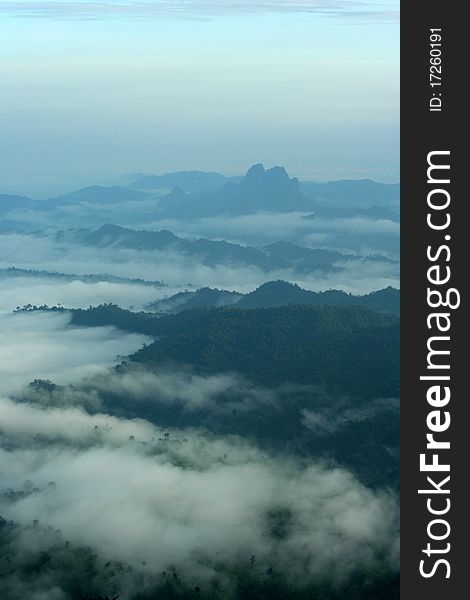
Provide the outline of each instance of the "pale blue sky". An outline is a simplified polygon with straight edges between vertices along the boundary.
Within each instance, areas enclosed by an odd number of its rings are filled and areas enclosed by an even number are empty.
[[[399,32],[396,0],[383,2],[267,0],[263,1],[157,0],[153,2],[83,1],[0,2],[0,75],[3,87],[0,102],[0,190],[37,188],[39,194],[58,186],[70,187],[131,172],[158,172],[193,168],[239,174],[253,163],[282,164],[294,175],[311,179],[369,177],[382,181],[399,180]]]

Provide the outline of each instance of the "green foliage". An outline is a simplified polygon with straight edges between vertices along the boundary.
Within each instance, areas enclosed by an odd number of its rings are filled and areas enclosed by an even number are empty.
[[[170,566],[162,574],[149,575],[127,566],[98,557],[90,548],[74,546],[64,539],[60,532],[49,527],[44,528],[37,521],[27,527],[0,518],[0,597],[4,600],[28,599],[31,590],[36,590],[45,598],[49,589],[60,590],[68,600],[192,600],[196,598],[203,600],[345,600],[398,600],[398,578],[381,572],[358,573],[346,584],[331,585],[324,583],[294,582],[284,573],[251,555],[233,564],[219,563],[215,577],[199,581],[185,577],[174,567]],[[278,523],[290,518],[280,510],[271,517]],[[124,580],[129,591],[125,594],[117,588]],[[24,547],[20,554],[18,539]]]
[[[399,390],[399,320],[391,315],[372,311],[362,306],[325,306],[293,305],[251,309],[229,308],[200,308],[166,316],[125,311],[112,303],[69,312],[74,326],[113,326],[154,337],[155,341],[139,351],[116,369],[119,374],[133,369],[158,371],[170,364],[201,374],[240,373],[257,389],[268,390],[274,401],[252,406],[246,411],[224,410],[224,406],[236,406],[243,402],[242,392],[223,391],[215,400],[219,410],[200,408],[189,413],[175,404],[156,403],[155,397],[140,398],[138,405],[112,391],[103,392],[104,406],[109,414],[146,418],[163,427],[196,427],[218,434],[237,434],[275,452],[279,449],[308,462],[314,457],[349,467],[370,487],[398,487],[398,410],[386,405],[369,415],[366,410],[375,398],[397,397]],[[22,591],[17,587],[19,581],[28,589],[46,590],[50,580],[72,600],[250,600],[397,600],[399,587],[396,576],[379,572],[358,573],[344,585],[340,582],[334,587],[322,582],[295,582],[277,567],[257,558],[252,551],[237,563],[211,565],[218,575],[208,580],[187,580],[171,566],[162,574],[153,574],[97,556],[90,547],[72,547],[58,532],[35,523],[26,527],[2,520],[0,524],[0,598],[15,600]],[[283,505],[272,509],[266,516],[266,537],[273,542],[289,537],[293,516]],[[302,420],[305,410],[336,416],[342,412],[350,416],[323,431],[308,428]],[[63,389],[47,380],[35,380],[24,393],[52,399]],[[29,305],[26,310],[66,311],[63,307],[36,307]],[[16,539],[27,540],[21,554],[15,545]],[[324,391],[323,402],[316,397],[319,389]]]
[[[244,310],[229,308],[197,309],[158,319],[147,330],[162,338],[131,356],[132,360],[145,363],[162,364],[169,362],[191,365],[206,373],[238,371],[252,380],[265,385],[274,385],[288,382],[305,384],[310,383],[334,385],[350,393],[362,393],[366,391],[371,395],[399,395],[399,325],[397,320],[388,315],[376,313],[362,307],[337,307],[287,306],[268,309]]]
[[[289,305],[338,306],[363,306],[381,312],[388,312],[398,316],[400,311],[400,293],[397,289],[390,287],[361,296],[352,295],[340,290],[330,290],[322,292],[315,292],[303,289],[299,285],[279,280],[265,283],[248,294],[208,288],[201,288],[196,291],[188,291],[180,292],[170,297],[150,303],[147,308],[155,312],[168,313],[177,313],[196,307],[213,307],[229,305],[239,308],[269,308]]]
[[[389,312],[398,316],[400,307],[400,293],[397,289],[390,287],[361,296],[357,296],[338,290],[329,290],[322,292],[315,292],[306,290],[297,285],[284,281],[272,281],[264,284],[252,292],[242,297],[236,306],[244,308],[265,308],[290,304],[299,305],[334,306],[363,306],[381,312]]]
[[[324,414],[334,411],[367,411],[367,402],[376,398],[399,398],[399,320],[388,314],[374,312],[359,306],[332,307],[291,306],[246,310],[234,308],[201,308],[163,317],[148,313],[132,313],[110,304],[72,312],[72,323],[79,326],[113,325],[126,330],[154,336],[157,340],[143,348],[116,370],[123,371],[139,364],[143,369],[157,371],[168,366],[189,367],[197,373],[210,375],[222,372],[239,372],[254,384],[275,391],[278,402],[270,406],[255,406],[248,411],[226,410],[224,406],[235,405],[244,399],[226,392],[215,399],[222,410],[215,411],[202,409],[189,413],[176,403],[170,405],[156,402],[154,397],[142,398],[137,406],[111,393],[103,393],[107,411],[133,417],[143,417],[163,427],[202,427],[217,434],[238,434],[272,450],[282,448],[298,455],[327,458],[353,469],[366,484],[372,486],[389,485],[398,489],[399,481],[398,449],[399,443],[399,415],[397,410],[384,407],[372,414],[339,425],[327,434],[308,430],[302,420],[303,409],[319,410]],[[312,384],[324,390],[327,398],[326,403],[319,406],[311,389]],[[52,403],[55,393],[50,382],[34,382],[32,386],[48,392]],[[335,398],[343,398],[339,404]]]
[[[133,313],[112,304],[105,304],[93,308],[72,310],[72,324],[79,326],[96,326],[113,325],[124,330],[145,334],[159,339],[132,356],[131,360],[142,363],[159,364],[170,362],[193,366],[205,373],[237,371],[260,383],[271,385],[289,382],[306,384],[311,383],[334,385],[350,393],[368,393],[373,396],[397,396],[399,391],[399,321],[390,315],[372,311],[361,306],[285,306],[266,309],[245,310],[234,308],[201,308],[163,317],[148,313]],[[56,307],[48,310],[63,311],[63,307]]]

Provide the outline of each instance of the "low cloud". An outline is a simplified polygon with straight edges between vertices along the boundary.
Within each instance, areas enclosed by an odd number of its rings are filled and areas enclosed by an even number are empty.
[[[43,409],[2,399],[0,403],[2,438],[10,450],[0,450],[0,461],[4,464],[0,508],[5,517],[25,526],[36,519],[43,525],[57,529],[73,544],[88,545],[104,559],[116,560],[148,574],[163,571],[173,564],[178,571],[202,584],[211,580],[224,565],[247,564],[253,554],[260,565],[269,566],[297,585],[303,585],[313,581],[340,584],[358,571],[380,570],[394,573],[397,568],[397,502],[393,494],[368,490],[349,472],[343,469],[327,469],[319,463],[301,466],[288,457],[273,457],[238,438],[213,437],[202,432],[172,431],[165,437],[162,430],[144,421],[120,419],[104,414],[89,415],[80,409]]]
[[[154,403],[183,408],[186,412],[204,411],[209,410],[213,413],[222,412],[229,412],[235,409],[239,411],[246,411],[265,406],[272,406],[276,404],[276,396],[270,390],[258,388],[234,374],[220,374],[212,376],[203,376],[187,371],[180,371],[161,370],[157,372],[149,372],[142,368],[135,367],[119,373],[108,371],[100,374],[82,383],[85,388],[92,389],[103,394],[111,394],[117,398],[126,399],[128,403],[137,403],[142,400],[152,399]],[[226,400],[222,405],[218,401],[221,394],[225,394]]]
[[[141,335],[122,332],[113,327],[79,328],[69,326],[70,314],[34,313],[18,313],[16,314],[0,314],[0,376],[2,393],[10,393],[37,378],[52,379],[60,384],[78,380],[87,375],[93,374],[115,363],[117,355],[127,355],[139,349],[149,338]]]
[[[153,223],[143,223],[139,224],[145,229],[169,229],[180,235],[206,236],[219,239],[224,239],[237,243],[245,243],[257,245],[288,239],[298,244],[311,241],[311,236],[316,236],[314,244],[320,247],[331,246],[335,235],[356,235],[364,239],[364,236],[380,236],[385,235],[396,239],[399,235],[399,223],[385,219],[372,219],[363,217],[331,218],[318,217],[305,219],[310,213],[300,212],[290,213],[260,213],[236,216],[221,216],[196,219],[189,221],[173,219],[160,220]],[[341,237],[336,245],[341,248]],[[367,242],[367,237],[363,242]]]
[[[329,435],[346,426],[358,421],[364,421],[373,418],[375,415],[383,413],[388,410],[399,412],[399,399],[394,398],[390,399],[377,399],[357,407],[351,407],[349,402],[341,402],[341,399],[335,403],[335,406],[328,408],[322,407],[322,410],[314,410],[306,409],[302,410],[302,420],[305,427],[316,434]]]
[[[142,308],[146,303],[185,289],[209,286],[248,293],[266,281],[282,279],[293,282],[313,291],[335,288],[361,294],[390,285],[399,286],[398,263],[387,260],[364,261],[359,254],[367,255],[373,252],[371,245],[366,245],[362,234],[356,238],[357,243],[361,242],[356,258],[339,262],[340,271],[329,273],[317,271],[300,275],[290,268],[278,269],[267,272],[254,266],[226,263],[207,265],[200,260],[171,251],[159,252],[143,251],[121,248],[92,248],[66,242],[56,242],[53,238],[11,234],[0,236],[0,267],[7,268],[11,266],[84,275],[106,273],[117,276],[164,282],[169,287],[160,289],[156,288],[123,287],[116,284],[94,286],[77,283],[72,287],[59,287],[37,290],[36,297],[25,299],[25,303],[59,302],[74,307],[109,301],[125,306],[133,304],[136,309]],[[208,226],[214,233],[219,226],[219,234],[235,240],[238,235],[254,236],[265,235],[267,230],[272,238],[264,239],[263,243],[298,237],[307,245],[334,247],[332,238],[329,244],[319,244],[317,239],[309,239],[311,235],[331,235],[323,230],[312,234],[312,226],[299,215],[283,215],[272,215],[270,220],[266,223],[262,214],[248,218],[234,219],[232,224],[228,218],[195,225],[182,224],[186,235],[196,234],[195,228]],[[332,232],[337,243],[346,236],[345,231]],[[15,300],[15,295],[10,293],[10,308],[23,303]],[[18,297],[25,298],[24,290],[19,289]],[[398,241],[394,233],[387,238]],[[11,282],[2,286],[7,290]],[[374,225],[370,221],[371,233]],[[382,239],[388,236],[376,235]],[[0,304],[2,291],[0,284]]]
[[[345,586],[353,575],[368,573],[394,575],[398,570],[398,502],[393,492],[368,489],[353,473],[343,468],[333,468],[311,458],[308,463],[291,455],[267,450],[238,436],[215,435],[202,428],[194,429],[195,414],[205,411],[213,416],[231,410],[243,411],[274,410],[292,395],[294,390],[270,390],[254,386],[235,374],[203,376],[185,370],[148,373],[140,366],[117,370],[106,368],[114,362],[117,354],[127,354],[137,349],[147,338],[107,328],[72,328],[67,313],[1,313],[0,322],[0,375],[3,383],[0,398],[0,515],[12,523],[0,523],[11,534],[2,536],[0,552],[12,561],[6,572],[0,572],[0,595],[9,600],[19,595],[36,600],[69,600],[68,580],[108,594],[109,586],[127,600],[153,588],[164,570],[206,590],[216,579],[224,597],[231,598],[234,568],[247,570],[261,580],[270,569],[294,589],[313,584]],[[142,414],[140,402],[149,401],[170,411],[181,409],[192,427],[172,429],[159,423],[158,410],[153,423],[145,419],[119,417],[119,405],[126,406],[131,414]],[[303,390],[320,413],[329,400],[321,389]],[[314,409],[303,414],[304,426],[313,427]],[[22,387],[38,377],[52,379],[63,386],[41,382]],[[91,555],[96,562],[96,570],[83,566]],[[41,560],[50,560],[50,567],[42,570],[37,566]],[[335,416],[325,412],[331,429]],[[340,410],[343,420],[352,416]],[[361,408],[353,418],[362,418]]]
[[[364,1],[338,0],[313,0],[309,1],[289,0],[187,0],[161,0],[119,1],[115,0],[85,1],[52,0],[47,2],[39,0],[31,1],[18,0],[0,3],[0,11],[15,16],[82,19],[128,18],[151,19],[163,16],[181,18],[209,18],[215,16],[222,16],[273,13],[315,14],[332,17],[355,18],[365,22],[396,22],[398,18],[398,7],[393,3],[375,3]]]
[[[58,304],[69,307],[78,308],[83,308],[104,303],[115,303],[126,309],[143,310],[148,303],[169,293],[169,289],[142,285],[101,281],[94,283],[86,283],[78,279],[71,281],[63,281],[59,278],[49,277],[27,277],[11,276],[0,279],[0,311],[10,311],[19,306],[29,304],[54,306]]]

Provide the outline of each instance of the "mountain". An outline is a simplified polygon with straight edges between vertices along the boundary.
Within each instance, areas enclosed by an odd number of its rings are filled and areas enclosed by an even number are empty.
[[[96,274],[85,274],[83,275],[32,269],[17,268],[12,266],[6,268],[0,267],[0,279],[9,278],[23,278],[57,280],[69,282],[76,281],[80,281],[86,283],[97,283],[101,282],[134,284],[137,285],[151,287],[166,287],[161,281],[151,281],[138,278],[132,278],[122,277],[104,273]]]
[[[388,312],[399,316],[400,300],[400,291],[391,287],[361,296],[355,296],[339,290],[330,290],[322,292],[316,292],[305,290],[298,285],[282,281],[273,281],[264,284],[252,292],[243,296],[236,305],[242,308],[252,308],[271,307],[287,305],[344,306],[364,306],[380,312]]]
[[[167,230],[155,231],[136,231],[109,224],[86,236],[83,240],[85,244],[100,247],[116,247],[150,251],[158,250],[175,252],[201,260],[208,264],[225,263],[237,263],[253,265],[265,269],[269,268],[269,259],[261,250],[221,241],[213,241],[202,238],[194,240],[181,238]]]
[[[196,291],[188,291],[180,292],[170,297],[150,303],[145,307],[149,310],[155,312],[174,313],[197,307],[224,306],[236,305],[242,296],[242,294],[225,290],[213,289],[206,287],[201,288]]]
[[[217,192],[221,190],[224,185],[230,181],[238,181],[241,177],[227,177],[218,173],[195,171],[182,171],[159,175],[154,175],[139,177],[130,186],[139,190],[170,190],[177,186],[186,193]]]
[[[316,202],[331,207],[341,208],[360,207],[385,206],[396,210],[399,208],[400,196],[400,184],[388,184],[378,183],[369,179],[362,180],[345,180],[323,183],[303,182],[299,185],[303,193]]]
[[[0,215],[6,215],[12,211],[21,209],[38,208],[42,207],[42,203],[40,202],[24,196],[3,194],[0,194]]]
[[[284,168],[276,166],[266,170],[260,163],[251,167],[242,179],[228,182],[220,191],[207,195],[193,195],[183,203],[179,203],[167,207],[162,213],[162,218],[192,218],[222,215],[238,215],[253,214],[259,212],[282,212],[305,211],[313,210],[316,204],[301,191],[299,181],[295,178],[290,178]]]
[[[180,238],[168,230],[154,231],[138,231],[111,224],[106,224],[97,230],[86,235],[81,239],[84,244],[101,248],[112,247],[126,248],[143,251],[165,251],[176,252],[202,261],[206,264],[238,264],[254,266],[266,271],[281,268],[293,268],[300,273],[311,272],[317,270],[326,271],[336,271],[335,262],[347,256],[335,251],[317,249],[303,248],[287,242],[281,242],[261,248],[240,245],[223,241],[215,241],[202,238],[196,239]]]
[[[222,191],[225,206],[230,209],[231,214],[242,211],[246,213],[262,211],[275,212],[283,212],[287,210],[304,210],[313,204],[301,193],[299,182],[296,178],[290,178],[284,168],[277,166],[266,170],[261,163],[250,168],[243,179],[237,184],[228,184]]]
[[[185,245],[186,241],[167,230],[155,231],[136,231],[119,226],[110,224],[105,224],[97,230],[86,235],[83,240],[85,244],[102,248],[113,246],[147,251],[168,249],[177,246],[182,249]]]
[[[191,309],[175,315],[159,316],[149,313],[133,313],[112,305],[103,305],[89,310],[73,309],[71,324],[78,326],[94,326],[113,325],[123,330],[146,334],[159,339],[130,356],[131,361],[155,367],[170,364],[189,366],[203,373],[238,372],[263,385],[278,385],[286,383],[331,385],[341,390],[373,397],[396,397],[399,392],[399,320],[391,315],[375,312],[361,306],[286,306],[250,310],[228,307]]]
[[[399,184],[382,184],[369,180],[348,180],[325,183],[301,182],[296,178],[291,178],[283,167],[277,166],[267,169],[260,163],[249,168],[244,177],[228,177],[219,174],[194,171],[171,173],[165,175],[138,177],[130,187],[118,186],[90,186],[44,201],[38,201],[22,196],[0,194],[0,217],[14,210],[52,211],[61,207],[80,205],[82,209],[81,217],[83,221],[102,224],[109,218],[100,209],[107,211],[115,205],[150,200],[150,205],[146,205],[146,217],[155,221],[161,219],[194,219],[206,217],[251,215],[258,213],[284,213],[299,212],[310,213],[305,219],[328,218],[361,218],[399,222]],[[136,214],[132,214],[132,209],[123,210],[118,206],[112,219],[124,225],[135,222]],[[161,191],[169,192],[162,196]],[[157,189],[161,194],[154,194]]]
[[[311,383],[330,385],[355,393],[364,393],[387,397],[397,395],[399,388],[398,366],[399,362],[399,321],[392,317],[357,306],[343,307],[285,306],[276,308],[246,310],[231,308],[194,309],[158,319],[156,325],[158,340],[134,354],[132,361],[157,364],[174,363],[190,365],[203,373],[239,372],[253,380],[267,385],[286,383],[306,384]]]
[[[210,435],[238,435],[276,453],[280,449],[310,460],[314,457],[351,468],[367,485],[399,488],[399,403],[399,320],[391,315],[378,313],[359,306],[288,306],[247,310],[234,307],[196,308],[168,316],[131,312],[109,304],[93,308],[69,310],[72,325],[78,327],[114,326],[122,330],[141,333],[157,339],[116,366],[114,373],[134,379],[144,378],[150,373],[161,374],[176,373],[184,379],[199,375],[232,374],[233,385],[212,389],[209,402],[195,402],[188,411],[184,401],[171,402],[158,400],[162,391],[144,385],[136,403],[120,386],[99,387],[104,412],[132,418],[145,418],[164,429],[201,428]],[[82,384],[85,398],[95,389],[92,378]],[[46,310],[63,313],[67,308],[29,307],[21,310]],[[52,388],[47,381],[44,390]]]
[[[399,208],[400,184],[381,184],[368,179],[362,180],[347,180],[325,183],[299,182],[297,178],[290,178],[285,169],[279,165],[266,170],[262,164],[256,164],[249,169],[243,178],[232,178],[220,189],[212,188],[211,193],[188,193],[183,202],[181,197],[172,202],[170,198],[160,205],[165,208],[160,215],[164,218],[181,218],[186,219],[222,215],[242,215],[260,212],[271,212],[282,213],[300,211],[315,211],[339,209],[355,209],[351,216],[365,216],[371,218],[397,218],[396,212]],[[180,186],[183,192],[190,191],[173,179],[172,184]],[[369,209],[369,213],[359,214],[358,209]],[[337,217],[347,217],[348,213],[338,213]],[[385,208],[392,212],[380,211]]]
[[[118,186],[107,187],[99,186],[89,186],[62,196],[50,199],[49,202],[56,206],[85,203],[98,205],[139,200],[151,197],[151,195],[144,192],[134,190],[129,188]]]
[[[291,305],[336,306],[364,306],[379,312],[387,312],[398,316],[400,312],[400,291],[391,287],[364,295],[355,296],[340,290],[330,290],[322,292],[314,292],[303,289],[296,284],[279,280],[265,283],[252,292],[247,294],[207,288],[202,288],[198,290],[181,292],[168,298],[150,303],[146,309],[157,312],[174,313],[196,307],[225,306],[229,305],[244,309],[267,308]]]
[[[182,205],[191,200],[191,196],[184,191],[180,186],[175,186],[170,193],[160,198],[158,204],[158,210],[167,209]]]
[[[388,288],[372,292],[363,297],[360,303],[368,307],[373,310],[384,311],[399,315],[400,313],[400,291],[390,286],[386,287]]]
[[[227,177],[217,173],[194,171],[185,171],[156,176],[139,177],[129,186],[90,186],[41,202],[22,196],[0,194],[0,216],[16,209],[32,208],[38,210],[45,210],[57,207],[83,203],[97,206],[152,198],[154,191],[170,191],[167,195],[155,202],[161,218],[192,218],[222,215],[242,215],[260,212],[282,212],[305,211],[328,217],[340,217],[363,216],[369,218],[398,220],[400,184],[381,184],[368,179],[335,181],[326,183],[301,182],[296,178],[290,178],[284,167],[276,166],[266,170],[262,164],[256,164],[249,168],[245,176]]]
[[[263,249],[270,258],[274,262],[280,266],[294,266],[297,272],[302,273],[307,273],[317,270],[340,271],[333,264],[342,259],[352,258],[352,257],[334,250],[315,249],[299,246],[293,243],[284,241],[278,241],[263,247]]]

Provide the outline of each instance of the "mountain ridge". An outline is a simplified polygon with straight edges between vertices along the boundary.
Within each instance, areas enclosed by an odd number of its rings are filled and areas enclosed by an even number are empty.
[[[245,294],[238,292],[207,288],[201,288],[197,290],[180,292],[167,298],[149,303],[146,308],[151,311],[167,313],[178,313],[196,306],[204,307],[229,305],[238,308],[252,309],[257,308],[268,308],[292,305],[331,306],[363,306],[381,312],[386,312],[399,316],[400,312],[400,291],[391,286],[362,295],[354,295],[335,289],[318,292],[303,289],[297,284],[281,280],[265,282],[250,293]]]
[[[245,264],[257,267],[265,271],[281,268],[293,267],[300,272],[311,272],[316,270],[331,271],[337,270],[335,264],[338,260],[352,257],[334,250],[319,249],[303,247],[287,242],[290,250],[290,256],[286,256],[281,246],[274,244],[260,248],[227,242],[223,240],[211,240],[204,238],[182,238],[165,229],[157,231],[135,230],[112,224],[106,224],[96,230],[88,233],[81,238],[83,244],[100,248],[115,247],[131,249],[141,251],[165,251],[176,252],[203,260],[208,264]]]

